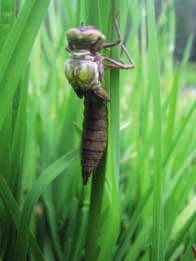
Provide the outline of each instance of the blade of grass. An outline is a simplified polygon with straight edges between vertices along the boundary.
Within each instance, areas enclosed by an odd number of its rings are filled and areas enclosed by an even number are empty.
[[[9,188],[4,178],[0,173],[0,194],[3,201],[12,219],[14,224],[17,229],[19,228],[20,217],[21,217],[20,211],[18,205]],[[44,259],[41,252],[39,247],[33,235],[30,232],[29,236],[30,246],[31,251],[34,256],[35,260],[39,261],[43,261]]]
[[[7,179],[8,184],[16,200],[19,202],[21,201],[22,192],[21,187],[23,176],[24,149],[24,145],[26,140],[26,102],[27,98],[28,80],[29,73],[28,72],[28,66],[25,72],[22,80],[21,80],[14,98],[12,114],[13,114],[12,121],[13,134],[12,137],[12,144],[10,150],[10,156],[9,171]],[[10,233],[6,233],[9,235],[8,240],[8,248],[15,244],[15,237],[11,234],[15,234],[15,230],[12,225],[8,223],[6,227],[10,229]],[[7,254],[6,259],[12,259],[11,255],[14,253],[8,251]]]
[[[117,239],[119,235],[120,223],[120,213],[119,190],[118,184],[119,178],[119,166],[120,138],[120,134],[119,95],[119,84],[120,70],[114,70],[109,71],[109,75],[106,75],[105,85],[109,92],[111,97],[111,101],[108,105],[108,140],[106,178],[105,188],[104,205],[104,209],[106,209],[107,217],[103,219],[100,239],[100,250],[98,260],[111,260],[115,249]],[[115,39],[118,37],[115,33],[115,19],[120,25],[120,2],[117,0],[113,0],[108,3],[110,7],[108,17],[105,17],[105,21],[103,24],[107,25],[107,35],[106,33],[108,39]],[[120,47],[116,47],[112,49],[111,55],[114,59],[118,60],[120,56]]]
[[[172,88],[173,87],[169,95],[170,98],[169,107],[168,117],[167,128],[165,136],[165,141],[164,143],[167,148],[166,147],[166,151],[169,147],[169,150],[173,140],[173,135],[175,122],[177,106],[177,101],[179,89],[181,86],[181,78],[182,72],[187,64],[190,54],[192,47],[193,41],[193,37],[192,34],[188,40],[187,45],[184,52],[183,59],[179,67],[177,67],[174,76],[173,84]]]
[[[153,198],[153,221],[152,244],[152,260],[155,261],[159,260],[160,261],[164,260],[163,232],[164,231],[163,216],[163,187],[164,181],[162,167],[162,144],[161,115],[160,87],[160,69],[158,51],[158,46],[155,16],[154,4],[154,0],[147,0],[147,15],[148,19],[147,24],[148,31],[149,49],[149,83],[152,89],[153,103],[153,114],[154,118],[153,122],[154,124],[153,128],[154,138],[154,172],[153,181],[154,185]]]
[[[110,93],[113,99],[111,107],[109,109],[109,135],[108,146],[107,163],[106,161],[106,157],[103,158],[97,171],[94,173],[92,186],[91,203],[89,217],[89,224],[87,229],[86,246],[86,256],[87,260],[96,260],[98,254],[97,249],[98,245],[100,250],[99,256],[99,260],[111,258],[119,232],[119,209],[118,194],[117,177],[119,173],[119,99],[118,91],[119,83],[119,72],[111,74],[111,79],[107,78],[104,83],[107,88],[111,87],[111,91]],[[101,25],[107,25],[108,31],[106,32],[107,38],[112,40],[114,27],[114,20],[118,12],[118,1],[111,1],[106,4],[110,8],[109,17],[105,17],[100,20]],[[107,176],[106,178],[109,185],[109,196],[112,200],[112,204],[108,205],[109,210],[107,219],[111,222],[106,222],[102,225],[101,236],[99,239],[101,217],[101,213],[103,200],[105,175],[107,171]],[[95,21],[90,23],[98,24],[98,20],[95,16]],[[100,3],[99,8],[104,7]],[[115,128],[112,133],[111,128]],[[93,224],[96,220],[97,225]],[[101,8],[100,10],[100,16],[101,18]],[[115,136],[116,140],[112,140]]]
[[[139,203],[139,204],[132,217],[131,218],[131,219],[126,230],[126,232],[119,242],[116,254],[115,260],[122,260],[126,252],[129,247],[130,241],[133,235],[139,221],[139,217],[141,216],[142,212],[149,200],[151,195],[152,189],[151,187],[150,187],[143,196],[143,197]]]
[[[47,213],[48,219],[48,221],[52,237],[53,244],[55,249],[56,255],[59,261],[61,260],[62,261],[64,260],[63,254],[60,243],[60,238],[58,232],[57,224],[56,223],[55,212],[53,202],[52,193],[51,188],[47,188],[49,189],[44,193],[44,201]]]
[[[102,203],[104,188],[105,174],[104,176],[105,170],[105,157],[103,158],[97,170],[93,175],[92,186],[90,202],[90,206],[88,222],[86,239],[85,246],[85,257],[87,261],[94,260],[96,260],[97,256],[98,242],[99,233],[100,229],[100,220]],[[96,224],[95,226],[95,222],[96,220]]]
[[[139,258],[140,252],[141,254],[143,250],[145,252],[150,246],[149,242],[150,232],[152,222],[152,218],[150,217],[149,216],[147,220],[145,223],[144,228],[139,231],[137,238],[132,247],[128,248],[128,252],[124,260],[127,261],[136,260]]]
[[[21,218],[20,221],[18,234],[15,249],[15,257],[16,255],[18,261],[24,260],[27,252],[29,239],[28,241],[28,228],[30,224],[31,218],[33,211],[34,206],[36,202],[43,192],[47,186],[71,164],[75,160],[78,155],[78,150],[75,150],[71,152],[62,157],[56,161],[40,174],[39,178],[36,180],[31,190],[28,194],[23,206],[21,214]]]
[[[17,20],[9,34],[3,47],[1,51],[0,58],[1,62],[0,67],[0,87],[1,91],[0,98],[0,110],[1,114],[0,121],[0,130],[2,126],[8,112],[10,102],[12,99],[16,88],[22,74],[27,63],[28,59],[35,37],[45,13],[50,0],[46,0],[40,1],[33,0],[29,2],[25,2],[24,6]]]
[[[0,132],[0,173],[3,173],[4,177],[8,178],[10,170],[10,157],[13,127],[12,120],[13,114],[12,101],[10,101],[8,114]],[[0,52],[5,41],[14,23],[15,19],[15,0],[3,0],[0,4]],[[8,244],[10,244],[9,240],[9,236],[11,228],[11,221],[6,212],[3,205],[0,211],[1,227],[2,227],[0,235],[0,240],[1,244],[0,249],[0,256],[3,258],[7,258],[6,256],[9,251],[6,251]]]
[[[2,47],[9,32],[12,27],[13,24],[15,20],[15,0],[2,0],[0,4],[0,33],[1,31],[0,38],[0,51]]]
[[[87,186],[87,188],[83,188],[81,197],[81,201],[78,206],[78,209],[77,216],[80,217],[75,228],[73,240],[74,244],[72,244],[71,255],[69,256],[69,260],[75,261],[79,260],[80,256],[82,256],[82,252],[86,234],[87,228],[88,213],[89,209],[90,197],[89,198],[90,192],[90,186]]]
[[[22,179],[22,175],[19,175],[22,173],[23,165],[24,153],[24,149],[26,134],[26,107],[28,84],[29,71],[28,67],[28,65],[23,78],[21,81],[17,95],[20,97],[17,97],[18,101],[17,110],[15,113],[15,125],[14,129],[13,136],[11,151],[10,168],[8,180],[8,183],[11,189],[14,193],[17,199],[19,200],[20,198]]]
[[[191,163],[194,159],[196,155],[196,151],[193,151],[184,161],[181,167],[176,173],[172,180],[171,180],[166,193],[165,195],[165,199],[166,201],[170,199],[168,198],[171,197],[172,193],[174,193],[175,190],[178,186],[178,182],[179,184],[180,180],[185,172],[186,168],[188,168]]]
[[[170,147],[166,156],[165,157],[164,161],[163,166],[165,166],[169,160],[169,159],[172,154],[172,153],[175,149],[179,141],[183,134],[185,129],[190,121],[196,109],[196,102],[194,101],[190,107],[189,111],[188,111],[183,120],[180,126],[179,126],[175,136],[174,135],[173,141]]]
[[[183,243],[183,239],[189,230],[191,226],[195,223],[196,216],[196,212],[191,215],[186,223],[176,236],[172,241],[171,240],[169,245],[168,243],[168,249],[166,251],[166,258],[168,261],[170,257],[171,259],[173,252],[174,254],[175,249],[181,244],[182,241]]]

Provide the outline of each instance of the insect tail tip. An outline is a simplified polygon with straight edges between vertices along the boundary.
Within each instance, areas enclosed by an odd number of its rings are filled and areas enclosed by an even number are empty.
[[[90,173],[87,171],[83,170],[82,173],[83,181],[83,185],[86,185],[88,181],[88,179],[91,173]]]

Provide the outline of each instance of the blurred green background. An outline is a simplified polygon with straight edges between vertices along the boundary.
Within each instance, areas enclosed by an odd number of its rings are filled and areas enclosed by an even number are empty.
[[[125,1],[111,0],[107,1],[77,0],[54,0],[30,1],[0,0],[0,260],[47,260],[96,260],[103,261],[114,260],[118,261],[151,260],[193,260],[192,246],[196,243],[196,134],[195,128],[196,116],[196,90],[195,1],[168,0],[164,1],[140,0]],[[109,71],[105,73],[104,85],[112,99],[108,105],[109,135],[108,149],[99,168],[86,187],[82,185],[79,149],[83,115],[83,101],[77,98],[64,76],[64,61],[70,56],[65,51],[66,42],[65,33],[70,28],[79,26],[81,22],[96,25],[106,36],[109,41],[118,38],[114,26],[115,17],[119,21],[122,40],[133,58],[136,68],[130,71]],[[119,46],[111,52],[107,51],[103,54],[127,61]]]
[[[190,55],[190,59],[194,61],[195,61],[196,57],[196,36],[195,38],[196,30],[196,18],[195,20],[196,12],[196,2],[193,0],[181,1],[183,0],[176,0],[174,4],[175,5],[176,23],[176,39],[175,54],[176,58],[181,59],[183,54],[183,50],[186,46],[186,42],[190,34],[194,34],[194,38],[192,50]],[[162,4],[163,6],[163,1],[157,0],[155,1],[155,5],[157,13],[158,14],[159,14],[161,10]]]

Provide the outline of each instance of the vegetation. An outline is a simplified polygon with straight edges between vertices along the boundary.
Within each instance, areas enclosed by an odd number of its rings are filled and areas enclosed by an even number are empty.
[[[26,260],[27,256],[32,260],[82,260],[141,260],[193,260],[192,247],[196,242],[196,196],[195,192],[196,176],[196,134],[195,130],[196,114],[195,93],[188,90],[187,85],[195,86],[196,80],[193,72],[196,65],[189,65],[188,61],[192,45],[192,35],[187,42],[182,61],[177,64],[174,59],[176,20],[173,0],[162,1],[160,16],[155,20],[153,0],[129,1],[112,0],[108,1],[77,0],[73,1],[63,0],[21,1],[16,18],[16,0],[1,0],[0,5],[0,186],[0,260]],[[108,105],[109,131],[109,139],[107,151],[98,169],[86,187],[82,183],[79,155],[80,134],[83,116],[83,101],[77,98],[64,76],[63,64],[68,55],[65,51],[65,33],[69,28],[77,26],[82,22],[95,25],[111,40],[118,38],[114,24],[115,19],[119,21],[121,36],[137,67],[130,71],[108,70],[105,74],[104,84],[112,99]],[[111,51],[105,51],[107,55],[119,59],[127,60],[120,47],[116,47]]]

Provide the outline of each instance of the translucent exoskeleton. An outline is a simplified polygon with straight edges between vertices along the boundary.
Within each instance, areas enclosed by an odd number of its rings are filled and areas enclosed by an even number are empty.
[[[109,57],[102,56],[99,51],[103,48],[111,48],[120,43],[120,40],[114,41],[110,43],[105,42],[106,36],[93,26],[86,26],[82,25],[79,27],[70,29],[67,34],[68,47],[66,49],[70,54],[70,58],[65,63],[65,74],[68,80],[78,97],[84,97],[84,114],[83,129],[81,143],[81,162],[83,181],[86,184],[91,173],[96,170],[106,148],[107,142],[107,129],[108,125],[107,118],[107,109],[106,102],[110,100],[110,98],[102,84],[104,71],[106,68],[125,69],[131,69],[135,67],[129,58],[131,64],[125,64],[119,61],[114,60]]]

